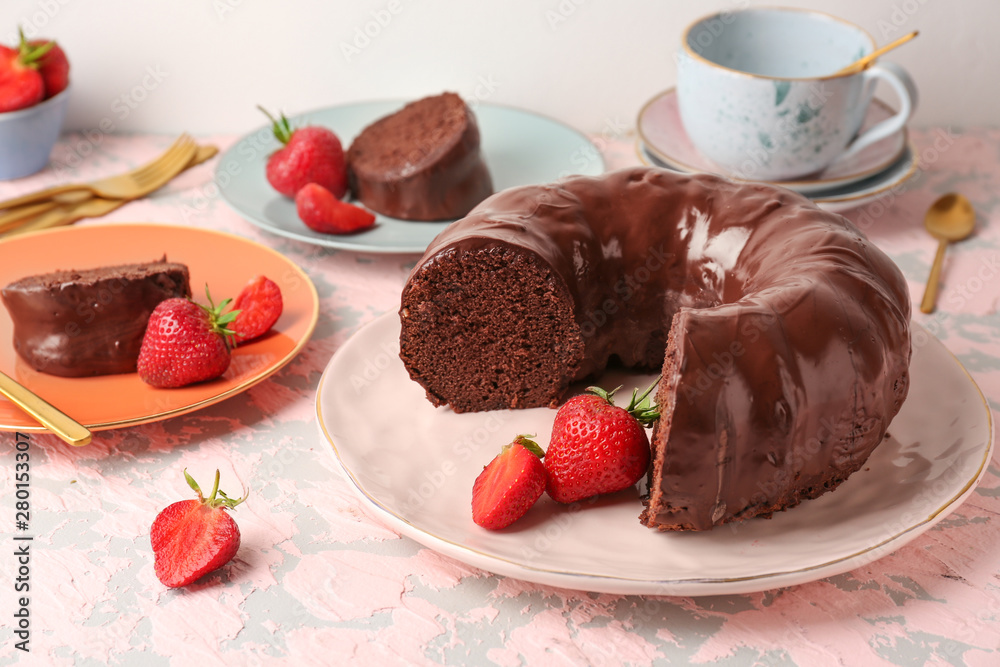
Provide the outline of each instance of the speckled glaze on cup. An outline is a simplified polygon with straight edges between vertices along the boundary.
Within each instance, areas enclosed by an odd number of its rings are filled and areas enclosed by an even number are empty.
[[[70,89],[68,88],[51,98],[33,106],[15,111],[0,113],[0,180],[9,180],[24,177],[38,172],[48,164],[50,154],[60,134],[68,104]]]
[[[911,116],[917,101],[917,89],[905,70],[891,63],[877,63],[854,75],[833,74],[876,48],[874,38],[860,27],[819,12],[781,8],[752,8],[708,16],[695,22],[685,31],[677,61],[678,99],[683,127],[699,151],[724,171],[748,179],[773,180],[790,179],[813,174],[901,129]],[[878,81],[884,81],[894,89],[900,101],[899,113],[857,136]]]

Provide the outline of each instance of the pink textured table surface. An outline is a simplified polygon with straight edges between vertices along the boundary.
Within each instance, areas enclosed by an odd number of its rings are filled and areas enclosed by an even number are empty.
[[[1000,664],[1000,471],[994,461],[977,490],[947,519],[899,551],[841,576],[755,594],[691,598],[589,594],[551,588],[484,573],[425,549],[370,519],[341,476],[314,423],[314,389],[330,357],[358,327],[397,307],[399,292],[416,256],[346,253],[273,236],[249,224],[228,208],[212,181],[214,160],[187,173],[156,194],[84,225],[152,221],[226,230],[274,247],[304,268],[321,294],[321,315],[314,336],[299,356],[273,377],[236,397],[184,417],[98,434],[91,445],[77,450],[48,435],[31,436],[31,528],[30,593],[16,593],[14,435],[2,434],[0,496],[3,520],[0,663],[104,665],[210,664],[279,665],[337,664],[351,658],[362,664],[647,665],[654,663],[824,665]],[[899,264],[918,303],[935,246],[921,226],[925,209],[939,194],[956,189],[971,198],[979,218],[977,235],[948,252],[938,313],[914,316],[956,354],[993,404],[1000,405],[1000,130],[912,132],[922,163],[917,175],[878,201],[845,213]],[[158,510],[188,493],[180,471],[185,467],[204,483],[218,467],[228,490],[251,487],[251,496],[236,514],[244,538],[233,563],[184,590],[166,590],[154,576],[148,529]],[[108,175],[143,162],[170,144],[169,136],[64,136],[53,156],[57,168],[0,186],[0,199],[51,184]],[[631,136],[596,137],[611,168],[637,163]],[[14,630],[20,595],[30,596],[30,654],[17,650]],[[225,149],[235,136],[201,137]]]

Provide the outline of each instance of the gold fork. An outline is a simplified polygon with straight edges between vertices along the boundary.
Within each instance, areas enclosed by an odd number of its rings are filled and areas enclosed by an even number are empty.
[[[129,172],[100,180],[87,184],[71,184],[53,187],[0,202],[0,209],[7,209],[40,202],[68,193],[89,192],[91,196],[96,196],[111,199],[130,200],[142,197],[159,188],[179,173],[190,161],[196,150],[197,146],[193,139],[185,133],[180,136],[165,153],[149,163]],[[81,195],[74,194],[74,201],[80,201]]]
[[[31,218],[19,226],[12,228],[0,229],[0,237],[7,237],[44,229],[72,224],[77,221],[84,218],[100,217],[115,210],[125,204],[127,200],[117,199],[106,199],[102,197],[91,197],[83,201],[73,204],[65,204],[54,206]],[[184,169],[190,168],[202,163],[216,155],[218,150],[215,146],[204,145],[199,147]]]
[[[76,446],[83,446],[89,444],[92,438],[91,431],[6,374],[0,372],[0,394],[4,395],[60,438],[69,444]]]
[[[61,200],[51,199],[40,203],[15,206],[0,214],[0,233],[16,226],[22,221],[50,210],[60,205]],[[88,196],[86,192],[82,192],[83,196]],[[61,195],[64,197],[70,196],[68,195]],[[73,193],[78,195],[81,193]]]

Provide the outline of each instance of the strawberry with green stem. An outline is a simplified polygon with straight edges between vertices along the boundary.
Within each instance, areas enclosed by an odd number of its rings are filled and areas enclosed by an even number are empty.
[[[234,509],[245,500],[248,494],[238,499],[231,498],[219,489],[220,473],[217,469],[211,495],[204,497],[199,486],[185,468],[184,476],[188,484],[197,494],[197,498],[175,502],[159,513],[152,524],[150,538],[154,556],[154,570],[157,577],[164,585],[174,588],[187,585],[228,563],[236,554],[240,545],[240,533],[237,524],[226,511]]]
[[[39,72],[43,80],[45,93],[43,99],[48,99],[58,94],[67,88],[69,84],[69,74],[70,66],[67,56],[59,44],[54,41],[34,40],[26,43],[28,47],[38,49],[47,48],[37,60]],[[21,35],[22,51],[25,47],[25,39],[22,31]]]
[[[54,42],[33,45],[27,42],[22,32],[20,32],[20,42],[17,49],[0,45],[0,112],[17,111],[34,105],[45,99],[45,81],[39,70],[41,61],[55,46]]]
[[[336,134],[328,128],[319,126],[307,126],[293,129],[289,121],[283,114],[277,119],[262,107],[258,107],[270,119],[273,135],[283,146],[269,156],[266,165],[266,178],[273,188],[287,197],[294,198],[300,189],[309,183],[316,183],[329,191],[334,197],[341,199],[348,190],[347,166],[342,145]]]
[[[137,365],[138,374],[144,382],[159,388],[175,388],[220,377],[230,366],[233,331],[228,327],[238,316],[240,311],[223,312],[232,299],[226,299],[216,307],[206,286],[206,294],[210,305],[206,306],[185,298],[170,298],[158,304],[150,316],[140,349]]]
[[[608,392],[596,386],[588,388],[589,393],[573,397],[560,407],[554,420],[551,440],[545,456],[545,468],[548,476],[547,493],[558,502],[569,503],[597,495],[615,492],[632,486],[646,474],[650,460],[649,441],[644,429],[659,417],[658,407],[652,404],[650,396],[657,383],[655,382],[640,395],[636,389],[627,408],[615,406],[613,396],[621,387]]]

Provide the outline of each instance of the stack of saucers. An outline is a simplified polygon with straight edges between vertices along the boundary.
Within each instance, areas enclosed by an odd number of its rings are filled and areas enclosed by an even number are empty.
[[[917,155],[905,128],[863,149],[859,153],[807,178],[787,181],[763,181],[788,188],[807,196],[825,210],[842,211],[863,205],[881,197],[915,173],[917,166]],[[678,107],[676,89],[668,89],[650,100],[640,111],[637,123],[638,134],[637,149],[640,159],[646,164],[686,173],[706,172],[717,173],[740,180],[759,180],[752,177],[753,165],[749,163],[745,174],[726,174],[699,153],[684,130]],[[876,99],[870,105],[863,129],[895,114],[889,106]]]

